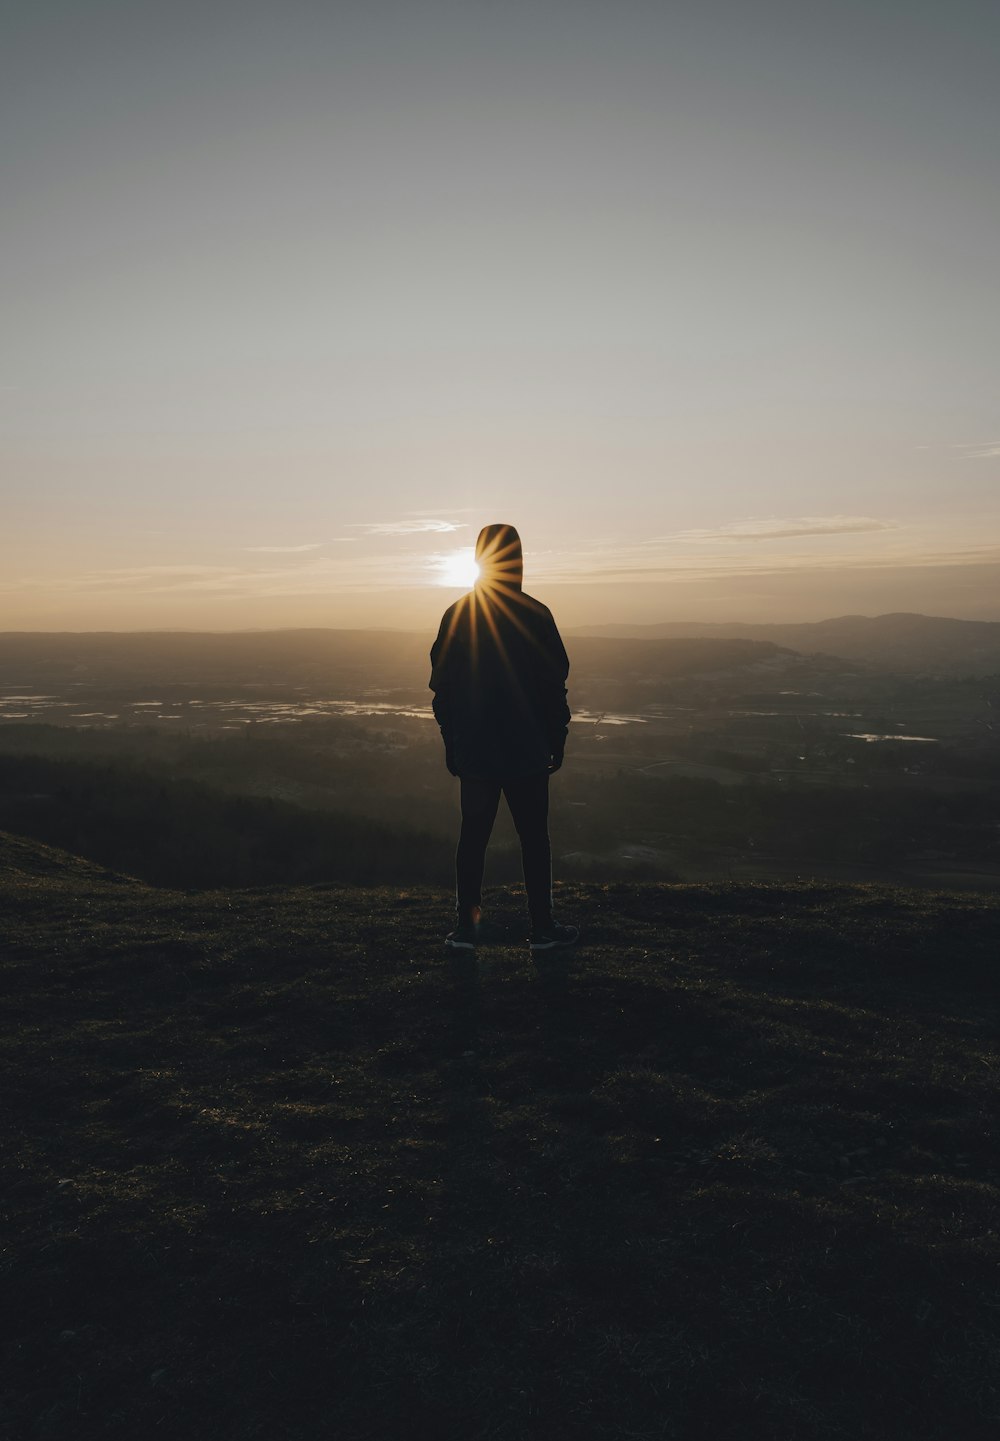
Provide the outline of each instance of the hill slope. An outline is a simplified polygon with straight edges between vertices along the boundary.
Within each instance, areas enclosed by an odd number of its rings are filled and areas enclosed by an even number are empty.
[[[23,691],[38,690],[72,696],[83,686],[133,694],[160,694],[177,690],[196,693],[285,691],[301,687],[353,698],[370,691],[373,696],[410,692],[428,705],[429,653],[433,633],[320,629],[245,633],[145,632],[95,633],[0,632],[0,685]],[[645,644],[609,646],[588,637],[577,638],[571,646],[574,674],[613,664],[616,671],[654,665],[662,675],[681,675],[742,666],[775,657],[779,649],[768,636],[761,642],[745,638],[663,640],[644,636]]]
[[[1000,672],[1000,622],[966,620],[909,613],[895,613],[879,616],[846,616],[819,622],[749,624],[668,622],[650,625],[606,625],[578,628],[574,635],[639,640],[677,640],[683,638],[717,642],[723,639],[765,642],[809,654],[823,653],[903,672],[942,671],[949,674],[992,674]]]
[[[993,1437],[1000,1412],[997,1371],[996,937],[997,899],[829,886],[579,886],[560,892],[562,911],[581,920],[587,944],[564,968],[535,971],[524,949],[517,896],[495,896],[500,942],[457,967],[439,949],[451,898],[438,891],[319,887],[189,895],[152,889],[29,842],[0,837],[0,903],[4,916],[4,1116],[20,1157],[5,1199],[18,1244],[6,1254],[7,1420],[11,1436],[232,1438],[535,1437],[892,1438]]]

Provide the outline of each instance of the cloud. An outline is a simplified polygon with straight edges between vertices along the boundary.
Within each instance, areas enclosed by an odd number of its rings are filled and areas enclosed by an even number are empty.
[[[406,510],[403,515],[424,518],[438,516],[444,508],[452,514],[471,514],[476,513],[482,508],[478,507],[456,507],[449,505],[427,508]]]
[[[128,599],[150,596],[168,596],[174,599],[211,597],[222,600],[262,599],[271,596],[303,595],[328,596],[352,592],[382,592],[386,587],[386,565],[384,556],[361,554],[354,547],[334,557],[308,554],[291,566],[276,556],[274,566],[249,561],[241,565],[155,564],[146,566],[97,570],[60,576],[32,576],[0,581],[0,594],[78,594],[89,598],[101,594]],[[415,556],[393,565],[393,579],[399,587],[430,584],[423,559]]]
[[[659,581],[676,583],[771,575],[880,570],[904,571],[914,568],[969,567],[1000,564],[1000,544],[987,544],[982,546],[948,549],[920,546],[904,552],[882,551],[865,555],[838,553],[819,557],[799,551],[783,555],[740,552],[738,559],[734,552],[680,555],[664,547],[659,554],[644,548],[624,546],[583,552],[555,554],[537,568],[537,581],[546,584],[595,584],[626,581]]]
[[[321,548],[327,541],[288,546],[245,546],[240,548],[245,552],[252,553],[267,553],[272,554],[284,553],[288,554],[309,552]]]
[[[987,458],[1000,458],[1000,441],[990,441],[971,443],[956,443],[953,448],[957,450],[966,452],[964,458],[974,459]]]
[[[920,568],[1000,566],[1000,537],[995,526],[972,528],[965,523],[943,531],[939,518],[896,525],[860,515],[752,520],[650,540],[608,535],[528,552],[529,585],[587,585],[628,582],[691,582],[826,572],[903,571]],[[245,600],[262,601],[270,597],[328,597],[425,587],[436,582],[435,557],[424,553],[430,546],[416,542],[397,546],[388,564],[385,547],[357,543],[338,548],[333,554],[302,553],[291,563],[285,554],[253,555],[226,565],[176,563],[93,570],[83,572],[0,577],[0,594],[25,598],[43,596],[65,603],[72,594],[89,602],[100,596],[118,598],[124,616],[135,599],[156,596],[177,604],[211,599],[235,606]],[[969,587],[985,587],[984,572],[969,570]],[[773,545],[735,544],[750,539],[776,541]]]
[[[164,593],[168,591],[194,589],[215,589],[233,572],[227,567],[204,565],[164,565],[102,570],[85,573],[68,583],[84,590],[135,590],[142,593]]]
[[[752,519],[732,523],[716,528],[686,530],[650,540],[644,544],[652,545],[675,541],[692,542],[715,541],[767,541],[801,537],[879,532],[896,529],[895,523],[870,517],[837,515],[835,516]]]
[[[830,517],[808,517],[795,520],[750,522],[728,528],[724,533],[737,540],[769,540],[814,535],[829,535],[879,532],[895,529],[894,523],[867,517],[834,516]]]
[[[395,521],[364,524],[358,527],[370,535],[385,536],[456,532],[459,528],[464,528],[464,524],[437,519],[402,519]]]

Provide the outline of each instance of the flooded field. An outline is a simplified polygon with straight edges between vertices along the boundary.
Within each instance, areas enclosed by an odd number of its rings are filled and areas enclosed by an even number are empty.
[[[884,734],[872,733],[845,733],[849,738],[861,740],[870,743],[880,743],[889,741],[898,742],[913,742],[927,744],[937,744],[939,739],[935,737],[919,736],[895,733]]]
[[[149,725],[161,722],[182,723],[194,729],[232,729],[251,724],[296,724],[329,717],[433,720],[432,705],[380,699],[363,695],[356,699],[304,696],[294,699],[249,699],[245,697],[162,699],[136,699],[117,697],[113,703],[105,695],[102,699],[105,706],[113,704],[114,709],[96,708],[96,701],[55,695],[0,693],[0,721],[38,721],[49,724],[97,727],[111,725]],[[579,725],[620,727],[647,724],[652,720],[667,718],[662,712],[650,716],[596,712],[585,708],[576,710],[572,720]]]
[[[720,880],[852,874],[912,884],[987,887],[1000,883],[995,805],[985,795],[989,756],[980,738],[992,714],[978,689],[919,694],[839,686],[795,696],[739,691],[716,681],[675,683],[671,697],[642,675],[625,686],[576,680],[567,762],[553,789],[553,834],[562,875]],[[177,679],[176,675],[135,683],[8,684],[0,690],[0,828],[28,833],[123,867],[129,874],[141,861],[130,850],[151,806],[160,836],[171,814],[173,861],[186,877],[193,837],[217,836],[210,849],[240,862],[242,880],[254,883],[262,839],[243,836],[245,826],[263,827],[276,856],[304,856],[311,828],[377,825],[394,837],[404,819],[449,854],[454,839],[456,790],[447,774],[427,689],[323,682],[314,685]],[[501,815],[494,866],[508,881],[519,876],[515,833]],[[155,870],[166,841],[145,863]]]
[[[89,727],[183,723],[193,729],[234,729],[247,724],[298,724],[328,717],[434,719],[430,703],[418,704],[410,691],[398,699],[377,698],[395,694],[383,690],[349,699],[303,694],[293,698],[230,696],[137,699],[126,694],[85,695],[0,692],[0,721],[39,721],[49,724]],[[572,721],[584,727],[689,727],[696,719],[702,723],[709,719],[739,728],[749,722],[773,720],[820,723],[845,719],[864,719],[864,712],[805,708],[796,711],[741,708],[712,709],[702,712],[689,705],[665,706],[661,704],[648,707],[643,713],[607,711],[575,706]],[[869,743],[896,741],[936,744],[940,737],[902,733],[903,722],[899,732],[879,731],[838,732],[841,736]]]

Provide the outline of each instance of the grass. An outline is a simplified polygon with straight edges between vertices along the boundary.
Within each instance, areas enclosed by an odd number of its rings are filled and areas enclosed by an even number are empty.
[[[451,906],[445,891],[319,887],[197,894],[157,890],[10,836],[0,841],[0,898],[8,929],[1,979],[5,1005],[4,1366],[0,1434],[14,1441],[161,1438],[461,1438],[465,1441],[845,1438],[994,1438],[1000,1417],[996,983],[999,899],[835,885],[570,886],[559,891],[560,913],[581,923],[586,943],[566,965],[532,966],[514,891],[494,895],[499,940],[473,963],[449,961],[439,946]]]

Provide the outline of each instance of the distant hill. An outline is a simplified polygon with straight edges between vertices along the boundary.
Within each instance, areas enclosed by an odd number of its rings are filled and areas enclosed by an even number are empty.
[[[562,914],[583,926],[584,946],[564,963],[535,969],[525,946],[520,893],[495,888],[488,896],[499,939],[472,961],[447,959],[440,944],[454,901],[445,888],[278,887],[193,894],[148,888],[48,848],[0,834],[0,958],[5,1186],[6,1433],[12,1437],[245,1441],[251,1437],[509,1438],[713,1437],[715,1441],[941,1441],[994,1441],[998,1418],[996,1042],[996,899],[836,885],[588,885],[556,888]]]
[[[610,635],[570,633],[564,639],[573,664],[574,681],[584,677],[611,674],[625,678],[631,675],[653,675],[662,678],[697,674],[710,671],[731,671],[782,659],[794,659],[794,651],[776,642],[774,638],[758,639],[746,637],[680,637],[640,636],[621,639]]]
[[[428,655],[432,637],[404,631],[317,629],[242,632],[0,632],[0,683],[58,687],[74,684],[134,687],[144,685],[245,686],[326,685],[334,678],[348,690],[373,684],[401,687],[426,686],[429,670]]]
[[[0,632],[0,687],[63,691],[70,686],[121,688],[198,687],[201,691],[302,686],[348,697],[381,689],[408,690],[428,702],[431,634],[397,631],[315,629],[228,633],[182,632]],[[651,671],[662,677],[741,667],[776,657],[781,651],[776,637],[663,637],[644,634],[628,646],[599,637],[566,636],[574,669],[574,686],[593,672],[621,675]]]
[[[246,632],[0,632],[0,687],[57,690],[73,684],[117,688],[177,686],[223,689],[235,687],[332,687],[331,693],[350,695],[380,687],[426,693],[432,635],[411,631],[316,629]],[[791,651],[837,657],[891,671],[981,675],[1000,672],[1000,623],[902,613],[874,617],[847,616],[820,622],[777,624],[667,622],[651,625],[597,624],[564,632],[578,682],[592,672],[626,674],[644,669],[665,676],[742,667]]]
[[[846,616],[819,622],[771,624],[667,622],[651,625],[599,625],[577,628],[571,634],[624,639],[743,639],[771,643],[807,654],[824,653],[896,671],[965,674],[991,674],[1000,672],[1000,622],[974,621],[907,613],[896,613],[879,616]]]

